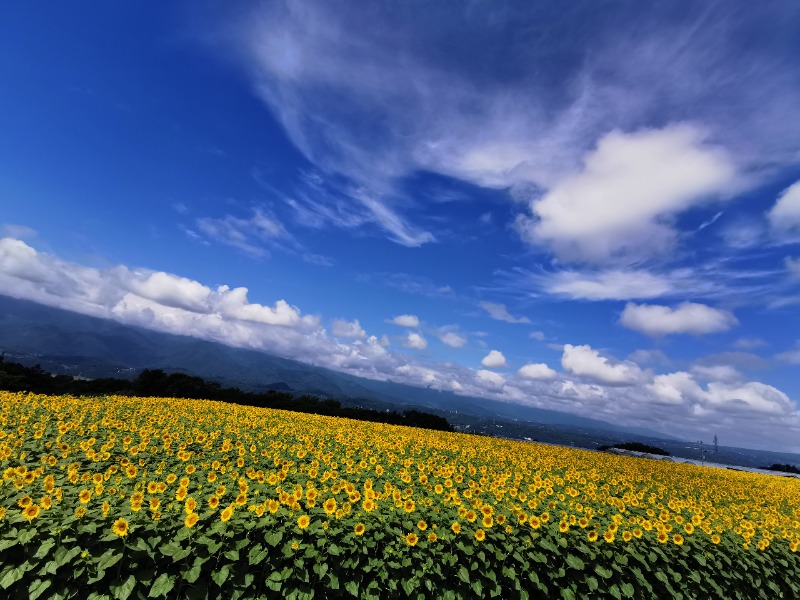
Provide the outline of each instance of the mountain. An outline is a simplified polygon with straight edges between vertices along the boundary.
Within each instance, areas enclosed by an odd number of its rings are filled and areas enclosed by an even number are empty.
[[[223,344],[143,329],[0,295],[0,348],[10,359],[29,365],[39,364],[48,372],[93,378],[105,377],[132,378],[145,368],[188,373],[250,391],[277,390],[331,397],[348,404],[381,409],[393,407],[409,408],[415,406],[432,409],[446,415],[467,415],[476,417],[629,433],[653,437],[665,437],[655,432],[631,429],[569,414],[515,404],[457,395],[449,392],[417,387],[386,381],[373,381],[252,350],[231,347]]]

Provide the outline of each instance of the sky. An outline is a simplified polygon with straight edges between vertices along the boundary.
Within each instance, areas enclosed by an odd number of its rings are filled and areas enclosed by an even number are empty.
[[[800,38],[800,4],[787,2],[424,2],[135,2],[60,4],[29,2],[5,6],[0,33],[0,293],[135,325],[251,348],[357,375],[552,409],[706,442],[800,452]]]

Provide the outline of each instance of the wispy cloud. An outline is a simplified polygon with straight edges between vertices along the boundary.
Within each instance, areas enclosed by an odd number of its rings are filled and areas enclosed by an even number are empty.
[[[492,319],[517,324],[527,324],[531,322],[529,318],[525,317],[515,317],[510,313],[504,304],[491,302],[487,301],[479,302],[479,305]]]
[[[441,173],[485,187],[509,188],[522,195],[544,189],[532,213],[542,220],[524,228],[560,253],[585,259],[633,252],[631,248],[604,246],[595,254],[580,248],[581,239],[558,226],[548,206],[567,191],[580,169],[584,182],[602,180],[602,189],[636,189],[639,182],[622,178],[616,188],[594,167],[615,139],[621,152],[624,140],[642,140],[656,130],[669,147],[698,158],[697,169],[684,162],[679,171],[692,177],[676,177],[676,153],[663,151],[663,184],[646,187],[648,196],[665,187],[661,212],[641,217],[662,244],[673,241],[668,224],[659,220],[728,185],[733,171],[752,175],[795,160],[800,119],[791,118],[800,106],[800,79],[787,46],[799,19],[795,11],[773,11],[752,3],[699,5],[678,13],[667,6],[599,7],[593,2],[577,3],[567,16],[544,5],[516,12],[485,3],[460,12],[429,4],[404,7],[385,5],[370,12],[318,2],[266,3],[229,19],[226,34],[252,79],[254,88],[297,146],[328,181],[341,176],[339,201],[404,245],[418,245],[434,239],[424,224],[425,207],[399,189],[398,181],[420,170]],[[677,123],[700,124],[703,134],[693,124],[682,141],[674,137]],[[618,36],[619,27],[635,23],[637,36]],[[643,151],[625,159],[631,164],[654,153]],[[641,252],[643,239],[630,240]],[[605,138],[598,155],[590,152]],[[470,41],[480,34],[480,49]]]

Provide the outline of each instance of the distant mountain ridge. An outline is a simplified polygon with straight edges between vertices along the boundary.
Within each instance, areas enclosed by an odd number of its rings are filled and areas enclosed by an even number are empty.
[[[386,381],[373,381],[253,350],[236,348],[213,342],[149,330],[0,295],[0,351],[6,351],[10,358],[30,365],[38,363],[50,372],[95,378],[104,377],[134,378],[142,369],[158,369],[188,373],[229,386],[254,391],[276,390],[327,396],[365,406],[386,405],[406,407],[416,406],[445,412],[454,412],[488,418],[499,418],[634,433],[651,437],[666,437],[656,432],[626,428],[597,420],[549,410],[473,397]]]

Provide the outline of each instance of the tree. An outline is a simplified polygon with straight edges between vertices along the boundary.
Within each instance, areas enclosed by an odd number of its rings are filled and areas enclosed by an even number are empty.
[[[713,439],[714,453],[716,456],[718,453],[718,438],[716,434],[715,434]]]

